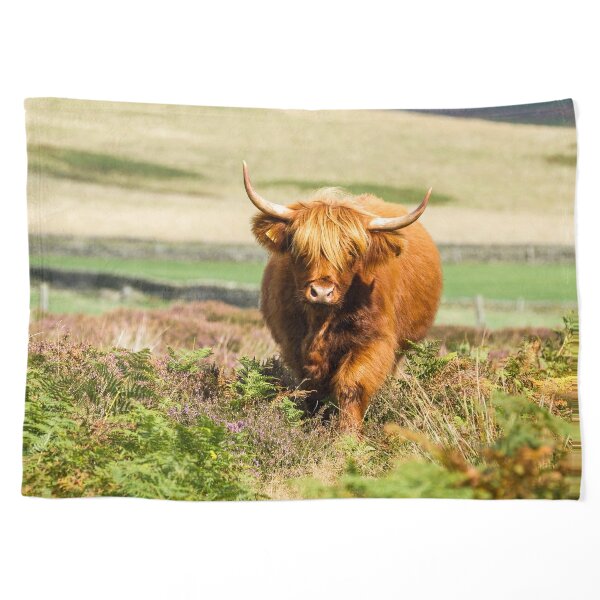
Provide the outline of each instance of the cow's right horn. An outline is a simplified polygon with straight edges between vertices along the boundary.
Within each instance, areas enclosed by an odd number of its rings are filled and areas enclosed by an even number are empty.
[[[261,211],[266,214],[287,222],[293,218],[294,211],[288,207],[270,202],[255,192],[250,181],[247,165],[245,161],[243,161],[243,171],[244,183],[247,194],[252,203]]]

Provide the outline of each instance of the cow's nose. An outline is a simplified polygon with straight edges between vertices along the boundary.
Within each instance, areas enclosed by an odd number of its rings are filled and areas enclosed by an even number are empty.
[[[322,285],[314,283],[310,285],[308,297],[310,301],[318,303],[330,303],[333,301],[334,293],[334,287],[332,284]]]

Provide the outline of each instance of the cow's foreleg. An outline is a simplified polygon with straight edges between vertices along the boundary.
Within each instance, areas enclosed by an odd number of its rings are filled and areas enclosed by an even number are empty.
[[[301,387],[309,392],[305,399],[305,404],[309,413],[313,416],[322,406],[322,401],[328,394],[326,380],[329,373],[329,364],[326,358],[316,353],[311,353],[303,370],[304,380]]]
[[[356,432],[361,429],[363,419],[372,397],[383,383],[395,363],[394,341],[382,339],[371,342],[369,346],[352,351],[341,361],[333,379],[333,388],[338,402],[340,413],[340,427],[343,431]]]

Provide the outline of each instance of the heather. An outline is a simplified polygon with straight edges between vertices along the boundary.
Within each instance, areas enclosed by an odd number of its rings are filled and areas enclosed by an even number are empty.
[[[219,302],[192,302],[175,304],[169,308],[157,309],[118,309],[99,315],[75,314],[51,314],[32,321],[29,333],[35,338],[58,341],[68,333],[71,341],[82,341],[103,349],[118,347],[139,350],[146,348],[157,354],[164,354],[169,347],[192,348],[211,347],[214,361],[229,367],[235,366],[237,358],[244,355],[264,358],[276,354],[276,346],[263,322],[258,309],[242,309]]]
[[[59,340],[68,333],[71,341],[82,341],[107,350],[115,346],[135,350],[149,348],[153,353],[164,354],[168,347],[187,348],[211,347],[214,361],[224,366],[233,367],[241,356],[249,356],[264,360],[277,354],[277,349],[263,321],[258,309],[244,309],[214,301],[176,303],[166,308],[120,308],[100,315],[80,314],[46,314],[31,321],[30,334],[34,339]],[[455,325],[434,326],[430,332],[429,338],[440,342],[443,349],[464,343],[473,346],[482,344],[496,354],[507,353],[508,349],[516,347],[524,337],[536,337],[543,341],[557,338],[556,332],[548,328],[508,328],[487,330]]]
[[[317,415],[309,416],[304,409],[304,393],[280,360],[257,312],[210,303],[150,311],[123,310],[98,317],[47,318],[33,322],[29,353],[24,434],[23,494],[59,497],[108,495],[194,500],[273,499],[351,497],[566,498],[579,496],[577,389],[578,323],[568,316],[561,331],[536,330],[495,332],[491,337],[477,331],[434,330],[430,338],[411,347],[374,400],[360,437],[338,433],[336,404],[327,401]]]

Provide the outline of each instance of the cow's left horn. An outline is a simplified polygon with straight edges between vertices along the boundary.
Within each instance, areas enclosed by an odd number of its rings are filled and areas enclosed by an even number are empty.
[[[252,203],[261,211],[266,214],[277,218],[284,221],[289,221],[293,217],[294,211],[288,207],[270,202],[255,192],[250,181],[247,165],[245,161],[243,161],[243,171],[244,183],[247,194]]]
[[[377,217],[371,220],[368,225],[367,228],[372,231],[389,231],[401,229],[413,223],[422,215],[426,208],[433,189],[430,188],[421,204],[413,211],[409,214],[396,217],[387,218],[383,217]]]

